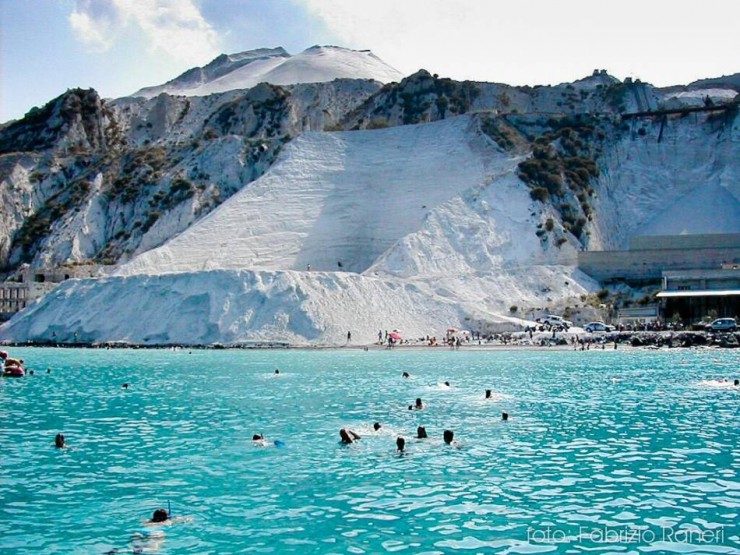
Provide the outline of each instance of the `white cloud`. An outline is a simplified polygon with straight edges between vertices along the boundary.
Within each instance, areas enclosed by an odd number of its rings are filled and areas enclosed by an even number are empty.
[[[146,42],[147,48],[152,54],[163,53],[175,61],[192,64],[200,64],[208,61],[219,53],[220,36],[203,16],[193,0],[78,0],[76,8],[70,16],[69,20],[78,38],[96,50],[104,50],[111,47],[124,28],[133,26],[141,33]]]
[[[516,2],[501,0],[296,0],[317,19],[323,22],[345,47],[370,49],[382,59],[407,75],[420,68],[458,79],[474,79],[521,84],[555,83],[582,77],[596,68],[605,68],[619,77],[640,73],[642,77],[657,84],[675,84],[704,76],[737,71],[736,54],[739,48],[736,24],[740,9],[736,0],[715,0],[711,11],[719,17],[697,17],[697,5],[687,0],[622,0],[618,3],[599,3],[592,0],[520,0]]]

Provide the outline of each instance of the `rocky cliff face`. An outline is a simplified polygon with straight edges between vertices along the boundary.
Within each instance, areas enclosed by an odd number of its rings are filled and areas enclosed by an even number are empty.
[[[732,185],[737,127],[736,109],[720,113],[623,121],[620,114],[671,107],[682,100],[673,89],[658,90],[645,83],[622,83],[602,71],[574,83],[542,87],[513,87],[505,84],[451,81],[422,70],[397,83],[382,85],[373,80],[339,79],[332,82],[281,86],[263,83],[252,88],[202,96],[159,96],[102,101],[94,91],[72,90],[0,130],[0,265],[8,271],[26,261],[35,266],[90,262],[116,264],[164,243],[265,173],[288,142],[305,132],[374,129],[438,121],[465,114],[477,114],[481,131],[508,156],[532,198],[549,212],[533,229],[546,248],[558,248],[567,242],[580,248],[623,247],[628,234],[647,224],[645,210],[654,210],[654,203],[642,203],[659,192],[663,200],[676,200],[700,180],[716,182],[737,197]],[[209,80],[255,60],[236,56],[202,68]],[[645,206],[638,219],[626,222],[621,190],[629,197],[631,206]],[[655,167],[677,168],[677,179],[652,171]],[[731,87],[715,93],[720,101],[733,93]],[[646,192],[640,180],[653,184]],[[698,163],[706,159],[715,160],[711,165]],[[694,86],[691,94],[705,94]]]
[[[89,262],[113,264],[155,246],[183,230],[264,172],[284,145],[299,133],[334,125],[380,87],[374,81],[337,81],[330,83],[307,84],[286,88],[264,84],[247,91],[236,91],[208,97],[175,97],[163,94],[151,99],[101,100],[95,91],[71,90],[40,109],[33,109],[25,118],[0,129],[0,265],[8,270],[26,261],[34,266]]]

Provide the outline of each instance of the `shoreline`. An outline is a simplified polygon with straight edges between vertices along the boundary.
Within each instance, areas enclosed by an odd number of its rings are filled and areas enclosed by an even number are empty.
[[[0,342],[1,347],[71,348],[88,349],[141,349],[242,350],[353,350],[371,351],[416,350],[452,351],[456,350],[479,351],[534,351],[547,350],[568,351],[611,350],[625,349],[644,348],[684,348],[699,347],[728,349],[740,348],[740,332],[713,334],[702,331],[639,331],[635,332],[616,332],[580,337],[575,334],[551,336],[547,334],[539,334],[530,339],[523,331],[520,337],[514,336],[508,342],[481,342],[477,340],[464,342],[458,347],[439,344],[432,346],[417,342],[395,345],[389,348],[386,344],[371,343],[367,344],[293,344],[281,341],[259,341],[229,344],[186,344],[182,343],[150,344],[125,343],[120,341],[92,343],[79,342]],[[577,337],[579,342],[574,342]]]

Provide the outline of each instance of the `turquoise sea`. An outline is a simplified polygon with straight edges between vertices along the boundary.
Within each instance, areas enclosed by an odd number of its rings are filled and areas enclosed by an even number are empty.
[[[711,350],[617,351],[574,351],[324,350],[227,351],[223,350],[114,350],[14,348],[10,355],[25,359],[34,376],[0,380],[0,553],[80,554],[118,552],[205,553],[740,553],[740,389],[722,380],[740,378],[740,352]],[[159,530],[143,525],[155,509],[170,506],[176,522]],[[338,430],[347,426],[363,437],[355,445],[340,445]],[[450,447],[441,441],[444,429],[453,430],[458,444]],[[56,449],[52,443],[57,432],[65,434],[69,449]],[[407,451],[399,456],[394,443],[399,435],[407,439]],[[263,432],[270,445],[255,446],[252,434]],[[425,425],[429,439],[414,440],[418,425]],[[419,396],[426,406],[420,411],[406,409]]]

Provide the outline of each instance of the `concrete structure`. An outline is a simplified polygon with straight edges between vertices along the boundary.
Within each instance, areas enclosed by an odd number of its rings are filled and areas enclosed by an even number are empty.
[[[740,268],[728,268],[708,271],[704,270],[670,271],[663,272],[663,287],[657,296],[661,301],[661,312],[668,318],[672,318],[676,315],[686,322],[695,322],[708,317],[732,317],[737,318],[740,314]]]
[[[592,277],[604,283],[623,281],[628,282],[658,282],[666,271],[698,269],[709,270],[729,266],[740,265],[740,234],[709,234],[705,235],[690,235],[635,237],[630,240],[629,251],[586,251],[578,253],[578,264],[580,269]]]
[[[58,284],[68,279],[92,277],[101,274],[101,267],[96,265],[75,266],[46,269],[32,268],[25,264],[14,274],[4,282],[0,283],[0,320],[5,320],[46,294]]]

